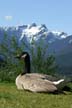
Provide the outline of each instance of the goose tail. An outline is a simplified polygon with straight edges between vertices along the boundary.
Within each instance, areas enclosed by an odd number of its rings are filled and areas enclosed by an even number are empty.
[[[64,82],[64,79],[59,79],[61,80],[55,81],[53,83],[54,85],[58,85],[63,82]]]
[[[62,89],[66,86],[67,86],[68,83],[72,82],[72,81],[67,79],[68,80],[64,79],[59,79],[61,80],[55,81],[53,83],[58,89]]]

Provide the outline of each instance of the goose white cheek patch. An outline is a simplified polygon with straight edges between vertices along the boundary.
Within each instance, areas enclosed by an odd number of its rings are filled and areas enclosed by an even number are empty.
[[[27,55],[28,54],[24,54],[21,58],[25,58]]]

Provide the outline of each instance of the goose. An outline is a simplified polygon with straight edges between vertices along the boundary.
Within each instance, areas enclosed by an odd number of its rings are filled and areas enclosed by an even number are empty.
[[[54,77],[50,75],[43,74],[37,73],[31,73],[30,64],[30,56],[28,52],[22,52],[21,54],[16,56],[16,58],[24,60],[25,64],[25,67],[23,72],[17,76],[15,81],[17,88],[17,89],[21,90],[25,90],[33,92],[52,92],[53,93],[57,91],[60,91],[61,89],[64,85],[65,80],[63,79],[59,79],[59,80]]]

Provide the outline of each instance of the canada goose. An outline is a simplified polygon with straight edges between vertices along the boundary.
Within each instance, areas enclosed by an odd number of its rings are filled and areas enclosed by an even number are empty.
[[[28,53],[26,52],[22,52],[20,56],[19,54],[16,58],[21,59],[23,59],[25,63],[25,69],[23,73],[17,76],[16,80],[15,84],[16,82],[17,89],[28,90],[34,92],[53,92],[58,91],[63,87],[61,86],[65,86],[63,85],[64,83],[64,79],[62,79],[55,81],[57,80],[53,77],[49,75],[42,74],[36,73],[30,73],[30,57]]]

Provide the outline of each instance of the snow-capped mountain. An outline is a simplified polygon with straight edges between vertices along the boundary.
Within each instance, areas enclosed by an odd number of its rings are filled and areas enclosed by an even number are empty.
[[[37,40],[44,39],[44,40],[49,39],[46,41],[51,42],[52,42],[56,40],[57,39],[62,40],[60,39],[65,39],[68,35],[66,33],[62,32],[52,31],[48,30],[46,26],[43,24],[39,26],[38,26],[34,23],[30,25],[29,25],[24,29],[22,30],[22,34],[20,38],[21,41],[25,36],[27,38],[29,43],[33,42],[32,41],[33,38],[35,42],[36,41],[39,41]]]
[[[4,35],[7,34],[9,38],[13,36],[15,36],[21,44],[21,41],[24,41],[27,45],[31,45],[32,41],[33,41],[38,44],[42,41],[43,41],[44,45],[43,43],[43,47],[46,45],[50,46],[49,47],[49,52],[53,52],[58,53],[59,51],[59,53],[65,49],[67,50],[64,52],[69,52],[67,51],[72,49],[67,49],[65,48],[70,47],[72,48],[72,35],[69,36],[67,33],[62,32],[52,31],[47,28],[45,24],[37,25],[34,23],[33,23],[30,25],[15,26],[13,27],[0,27],[0,42],[2,42]]]
[[[70,55],[72,55],[72,35],[68,35],[67,33],[55,31],[52,31],[47,28],[45,24],[38,25],[34,23],[33,23],[30,25],[15,26],[13,27],[0,27],[0,42],[2,42],[4,35],[7,34],[10,39],[13,35],[14,36],[18,39],[18,41],[20,44],[23,40],[30,48],[33,40],[36,44],[40,44],[41,41],[43,41],[43,47],[45,47],[45,45],[48,45],[48,48],[47,53],[52,53],[56,54],[57,60],[59,64],[60,62],[60,66],[62,62],[62,64],[62,65],[67,67],[66,62],[68,58],[68,61],[70,61],[70,63],[68,62],[67,64],[72,67],[72,60],[71,56],[69,58],[69,54]],[[59,59],[61,59],[60,57],[63,57],[62,60],[64,57],[65,57],[64,61],[63,62],[61,60],[61,63]],[[64,55],[68,55],[66,56],[62,56]]]
[[[4,34],[5,33],[10,36],[14,35],[17,36],[20,41],[24,39],[25,37],[27,39],[30,44],[32,41],[33,38],[35,40],[33,41],[38,41],[40,39],[49,39],[46,41],[50,42],[54,42],[57,38],[59,40],[67,38],[68,36],[66,33],[62,32],[52,31],[48,30],[48,29],[44,24],[40,25],[39,26],[34,23],[30,24],[32,25],[26,25],[11,27],[0,27],[0,37],[1,39]]]

